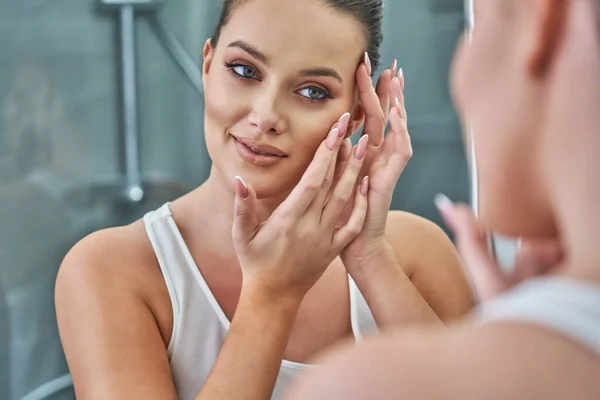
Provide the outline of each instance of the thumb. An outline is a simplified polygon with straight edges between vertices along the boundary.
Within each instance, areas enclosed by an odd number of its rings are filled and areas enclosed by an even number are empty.
[[[525,239],[515,261],[515,270],[514,277],[515,283],[537,276],[546,274],[557,268],[564,258],[564,253],[561,245],[557,239]]]
[[[234,213],[232,233],[232,237],[237,249],[248,245],[254,236],[259,225],[255,213],[256,192],[246,184],[244,180],[239,176],[235,176],[235,190]]]
[[[436,202],[441,214],[448,226],[452,229],[456,236],[457,247],[475,287],[481,300],[487,300],[494,297],[508,288],[508,281],[504,273],[488,251],[487,242],[480,229],[473,213],[466,205],[454,205],[445,195],[437,195]]]

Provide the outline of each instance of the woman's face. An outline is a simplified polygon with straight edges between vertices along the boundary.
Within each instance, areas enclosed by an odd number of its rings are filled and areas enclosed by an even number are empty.
[[[316,150],[335,122],[346,112],[351,112],[356,105],[355,86],[355,74],[366,45],[362,31],[358,22],[317,0],[250,0],[235,7],[228,22],[223,28],[216,48],[212,48],[208,42],[205,48],[204,75],[205,99],[205,130],[207,147],[214,166],[226,181],[233,182],[234,175],[239,175],[254,187],[259,198],[275,197],[287,193],[295,186],[311,161]]]
[[[533,78],[529,69],[535,44],[535,34],[531,16],[535,7],[520,0],[475,0],[475,27],[471,41],[466,37],[457,52],[452,72],[452,94],[463,123],[464,132],[472,131],[477,162],[479,189],[480,218],[483,226],[513,236],[544,234],[538,229],[547,229],[544,221],[547,216],[542,212],[544,199],[536,163],[544,83]]]

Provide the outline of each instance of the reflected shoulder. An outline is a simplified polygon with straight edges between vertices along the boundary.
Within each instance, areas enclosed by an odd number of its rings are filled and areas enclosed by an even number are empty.
[[[428,252],[432,250],[455,259],[455,253],[454,247],[451,241],[444,231],[435,223],[423,217],[403,211],[390,211],[388,215],[386,229],[386,238],[394,249],[399,262],[407,269],[407,273],[411,274],[418,265],[423,263],[423,258],[429,256]]]
[[[531,325],[512,323],[499,323],[478,328],[456,327],[445,331],[435,330],[416,330],[389,335],[385,337],[373,339],[360,345],[338,351],[325,361],[321,370],[308,376],[293,392],[292,400],[305,398],[334,400],[351,398],[404,399],[486,399],[529,398],[562,399],[568,398],[589,399],[597,398],[600,394],[600,383],[597,379],[600,369],[600,360],[573,343],[556,334]]]

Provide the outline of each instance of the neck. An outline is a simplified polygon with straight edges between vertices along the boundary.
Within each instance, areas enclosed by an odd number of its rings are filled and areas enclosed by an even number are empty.
[[[221,173],[213,166],[208,179],[198,188],[186,196],[180,204],[181,214],[186,215],[185,223],[190,231],[198,232],[206,231],[206,227],[210,225],[210,233],[200,239],[207,245],[213,244],[215,249],[220,249],[226,252],[233,251],[231,232],[233,224],[233,210],[235,197],[233,176],[229,181],[225,180]],[[279,198],[258,199],[256,203],[256,214],[259,222],[265,222],[287,196],[287,192]]]
[[[541,154],[542,174],[558,227],[560,237],[566,253],[566,263],[568,274],[600,283],[600,247],[597,242],[600,237],[600,180],[596,176],[600,168],[600,42],[594,25],[580,22],[587,19],[585,2],[574,2],[570,25],[554,73],[554,85],[551,90],[545,145]]]

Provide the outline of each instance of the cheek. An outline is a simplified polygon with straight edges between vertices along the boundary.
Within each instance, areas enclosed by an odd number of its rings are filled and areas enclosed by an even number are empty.
[[[332,126],[336,123],[339,116],[335,115],[330,112],[323,115],[319,112],[307,113],[299,112],[292,123],[293,129],[292,138],[293,136],[293,153],[305,168],[309,164],[318,148],[327,136]]]
[[[220,71],[211,71],[210,75],[206,78],[204,101],[204,118],[205,136],[209,152],[218,143],[225,141],[227,130],[236,124],[247,112],[245,105],[249,103],[248,99],[243,99],[240,94],[235,91],[230,82],[227,81],[228,77],[223,75]]]
[[[224,123],[231,119],[236,113],[236,97],[232,95],[232,91],[222,75],[218,72],[212,72],[212,70],[205,86],[205,96],[204,96],[206,119],[206,123]]]

